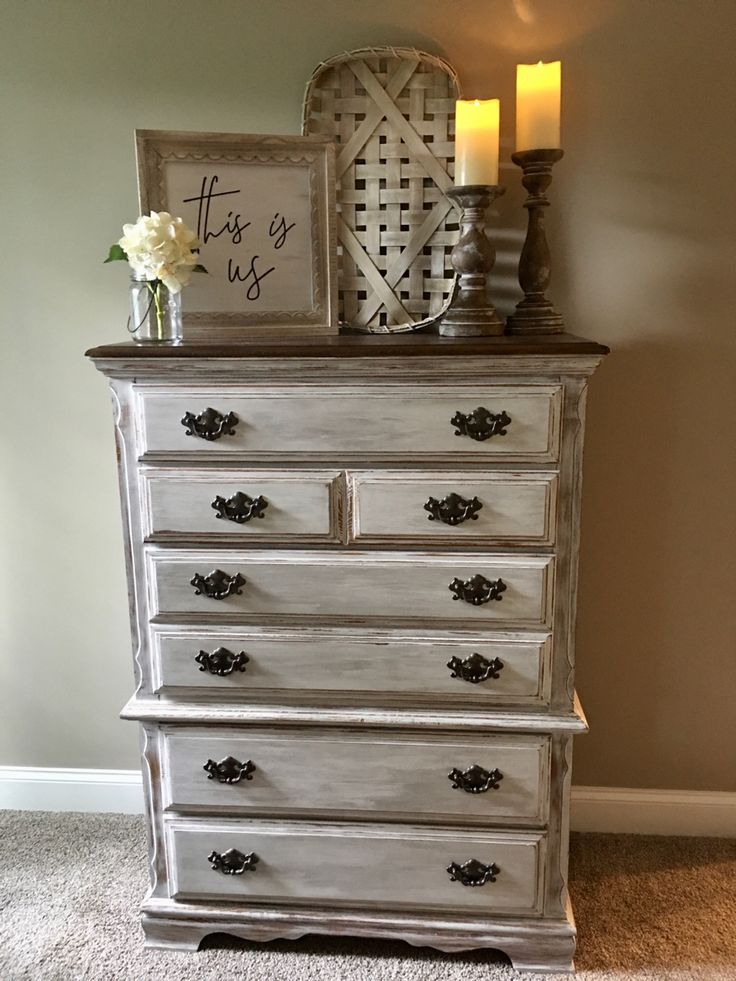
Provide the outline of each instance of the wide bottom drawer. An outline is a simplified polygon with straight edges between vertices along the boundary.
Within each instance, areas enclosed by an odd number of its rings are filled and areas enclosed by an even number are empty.
[[[396,735],[384,738],[336,730],[312,730],[296,733],[277,733],[256,729],[227,729],[205,734],[195,729],[164,729],[164,807],[180,811],[269,816],[297,816],[370,817],[381,820],[423,820],[538,825],[545,823],[549,766],[549,738],[533,736],[484,736]]]
[[[172,874],[171,893],[174,898],[206,898],[248,904],[273,901],[401,907],[450,908],[525,914],[539,912],[545,841],[543,834],[432,830],[413,827],[326,825],[245,821],[225,823],[181,821],[167,824],[167,846]]]

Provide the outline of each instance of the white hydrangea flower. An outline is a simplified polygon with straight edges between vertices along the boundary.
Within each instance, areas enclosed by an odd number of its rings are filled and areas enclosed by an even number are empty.
[[[198,262],[196,251],[201,247],[195,233],[185,225],[181,218],[175,218],[167,212],[151,212],[151,214],[142,216],[133,224],[124,224],[123,237],[117,242],[127,255],[130,266],[138,276],[150,281],[159,280],[173,293],[178,293],[189,281],[194,267]]]

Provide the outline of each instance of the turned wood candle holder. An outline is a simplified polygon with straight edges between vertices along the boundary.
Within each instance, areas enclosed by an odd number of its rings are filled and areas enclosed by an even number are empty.
[[[552,180],[552,166],[563,157],[563,149],[531,149],[512,154],[512,161],[522,168],[522,183],[528,193],[524,206],[528,211],[528,226],[525,242],[520,256],[518,277],[525,298],[517,304],[515,312],[507,318],[507,332],[514,334],[549,334],[564,332],[563,319],[546,295],[551,275],[551,256],[546,236],[544,209],[550,205],[546,192]]]
[[[458,276],[457,287],[450,304],[440,321],[439,332],[441,336],[454,337],[501,335],[504,331],[504,326],[495,309],[488,291],[487,277],[494,265],[496,256],[495,249],[486,234],[486,211],[495,198],[502,195],[506,189],[497,185],[468,185],[453,187],[445,193],[461,206],[460,237],[451,254],[452,265]]]

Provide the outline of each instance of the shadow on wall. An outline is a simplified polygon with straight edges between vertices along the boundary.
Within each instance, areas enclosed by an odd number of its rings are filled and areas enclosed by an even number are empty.
[[[724,434],[718,421],[736,416],[730,359],[695,334],[690,339],[652,340],[617,346],[592,381],[588,409],[578,626],[578,687],[591,722],[591,733],[576,744],[576,782],[612,786],[736,790],[734,767],[724,768],[724,756],[736,761],[736,727],[731,694],[736,684],[736,661],[733,656],[736,616],[732,598],[736,527],[732,505],[733,463],[724,456]]]

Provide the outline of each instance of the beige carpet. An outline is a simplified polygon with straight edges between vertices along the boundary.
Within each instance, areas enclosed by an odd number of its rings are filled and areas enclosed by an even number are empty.
[[[144,950],[137,907],[147,885],[143,821],[139,817],[0,811],[0,981],[253,981],[540,981],[541,975],[515,973],[502,956],[489,953],[447,955],[398,943],[311,938],[263,945],[237,943],[192,954]],[[572,842],[571,887],[580,937],[577,959],[578,978],[589,981],[736,981],[736,840],[577,835]]]

